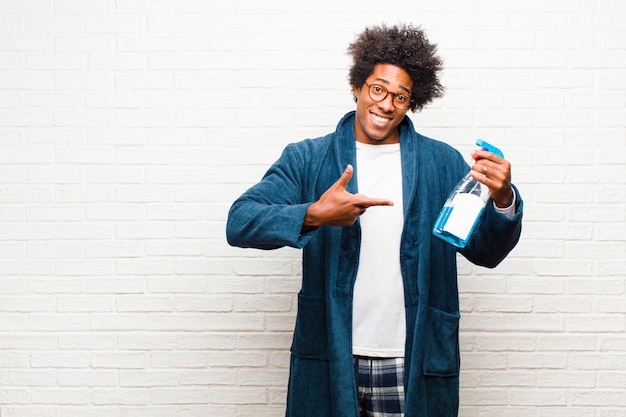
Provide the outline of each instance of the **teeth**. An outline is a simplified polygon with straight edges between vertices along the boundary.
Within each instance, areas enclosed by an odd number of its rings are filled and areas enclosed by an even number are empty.
[[[375,119],[382,122],[387,122],[391,119],[388,118],[385,118],[377,115],[373,115],[374,119]]]

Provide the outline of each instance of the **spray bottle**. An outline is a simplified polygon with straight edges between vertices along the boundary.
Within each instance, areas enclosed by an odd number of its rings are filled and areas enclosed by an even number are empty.
[[[437,219],[433,228],[433,234],[442,239],[460,248],[464,248],[470,237],[490,196],[488,187],[479,182],[471,177],[469,172],[460,181],[456,186],[447,199]],[[496,147],[480,139],[476,139],[476,145],[484,150],[491,152],[504,159],[503,153]]]

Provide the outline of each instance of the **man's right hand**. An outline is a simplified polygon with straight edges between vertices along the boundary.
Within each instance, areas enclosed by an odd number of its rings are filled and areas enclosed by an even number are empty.
[[[359,216],[365,213],[366,209],[372,206],[393,206],[393,200],[370,198],[360,194],[351,194],[346,189],[347,185],[352,177],[353,173],[353,167],[349,164],[346,169],[339,179],[327,190],[322,195],[317,202],[311,204],[307,210],[301,231],[305,232],[321,226],[348,226],[353,224]]]

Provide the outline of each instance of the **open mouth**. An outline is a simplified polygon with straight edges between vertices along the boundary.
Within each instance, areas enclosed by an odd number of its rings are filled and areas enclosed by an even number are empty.
[[[390,122],[391,122],[392,119],[375,114],[372,113],[372,117],[374,121],[379,123],[382,124],[386,124]]]

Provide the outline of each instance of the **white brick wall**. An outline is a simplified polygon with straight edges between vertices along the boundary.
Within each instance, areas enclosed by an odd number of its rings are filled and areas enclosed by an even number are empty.
[[[259,177],[287,143],[333,130],[338,118],[353,106],[347,83],[347,45],[366,24],[408,22],[423,25],[445,59],[446,96],[412,117],[421,132],[468,151],[477,136],[500,145],[513,165],[514,179],[527,201],[523,240],[507,260],[494,271],[461,262],[462,344],[462,417],[626,417],[626,4],[623,0],[554,0],[507,2],[492,0],[415,2],[251,0],[0,0],[0,416],[5,417],[270,417],[283,415],[290,343],[299,279],[299,252],[292,249],[267,252],[229,248],[224,239],[225,214],[232,200]]]

